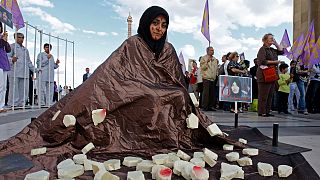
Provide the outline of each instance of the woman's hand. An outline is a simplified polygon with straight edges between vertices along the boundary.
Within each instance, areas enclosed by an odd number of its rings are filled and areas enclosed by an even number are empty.
[[[4,32],[2,36],[2,39],[7,42],[8,38],[8,33],[6,32]]]

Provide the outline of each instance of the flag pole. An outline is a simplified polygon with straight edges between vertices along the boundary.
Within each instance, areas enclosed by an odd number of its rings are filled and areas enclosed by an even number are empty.
[[[27,54],[27,49],[28,33],[28,22],[24,23],[26,24],[25,35],[25,43],[24,58],[24,77],[27,74],[28,76],[29,77],[29,72],[27,73],[27,59],[26,60]],[[27,81],[26,83],[26,81],[30,78],[24,78],[23,79],[24,83],[23,98],[23,104],[22,109],[25,110],[26,100],[26,92],[29,92],[26,89],[27,84],[26,86]]]
[[[13,65],[13,70],[14,74],[13,77],[14,77],[13,82],[13,86],[12,101],[12,109],[14,112],[15,108],[15,92],[16,86],[15,88],[16,82],[16,62],[14,62]],[[17,34],[18,30],[16,26],[15,31],[15,41],[14,52],[13,57],[16,57],[17,45]]]

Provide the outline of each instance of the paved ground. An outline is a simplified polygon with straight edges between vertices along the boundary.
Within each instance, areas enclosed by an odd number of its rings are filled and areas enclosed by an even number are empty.
[[[250,112],[246,112],[239,114],[239,125],[244,125],[258,128],[262,133],[268,136],[272,137],[272,129],[273,123],[279,123],[280,128],[279,131],[279,141],[285,143],[305,147],[313,150],[309,152],[303,153],[304,156],[316,171],[320,175],[320,142],[319,144],[320,136],[320,114],[301,115],[296,113],[289,116],[276,114],[276,117],[258,117],[256,113]],[[21,131],[26,125],[30,123],[30,117],[36,117],[46,109],[31,109],[26,111],[21,110],[12,112],[2,113],[0,115],[0,141],[7,139]],[[205,112],[210,119],[219,124],[234,126],[234,114],[227,112],[217,111],[215,112]]]

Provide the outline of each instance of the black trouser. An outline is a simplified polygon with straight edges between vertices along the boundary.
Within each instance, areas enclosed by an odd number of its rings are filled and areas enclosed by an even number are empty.
[[[215,94],[215,82],[217,81],[203,80],[203,106],[201,106],[205,109],[204,110],[212,108],[216,103]]]
[[[288,99],[289,93],[285,93],[285,92],[278,91],[278,110],[279,114],[281,112],[288,112]]]
[[[319,113],[320,111],[320,107],[317,105],[320,98],[320,95],[316,92],[319,92],[320,88],[320,81],[315,80],[311,80],[309,85],[307,89],[306,96],[306,106],[308,110],[308,112],[312,113],[316,112]]]
[[[202,108],[202,104],[203,94],[203,82],[199,83],[197,83],[197,90],[199,93],[199,108]]]

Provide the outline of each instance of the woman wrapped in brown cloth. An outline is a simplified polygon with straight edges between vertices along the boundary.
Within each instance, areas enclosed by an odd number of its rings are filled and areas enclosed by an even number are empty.
[[[273,82],[265,82],[264,76],[263,75],[262,68],[271,67],[272,67],[276,68],[276,73],[278,73],[277,71],[277,66],[280,62],[278,59],[278,55],[282,55],[284,52],[283,53],[283,48],[276,42],[272,34],[270,33],[269,33],[264,35],[262,39],[263,45],[259,50],[257,56],[257,63],[259,67],[257,69],[257,74],[256,74],[258,85],[258,115],[260,116],[267,117],[274,116],[274,115],[270,113],[272,102],[272,98],[275,90],[275,86],[276,80]],[[277,49],[272,48],[271,45],[275,45]]]

